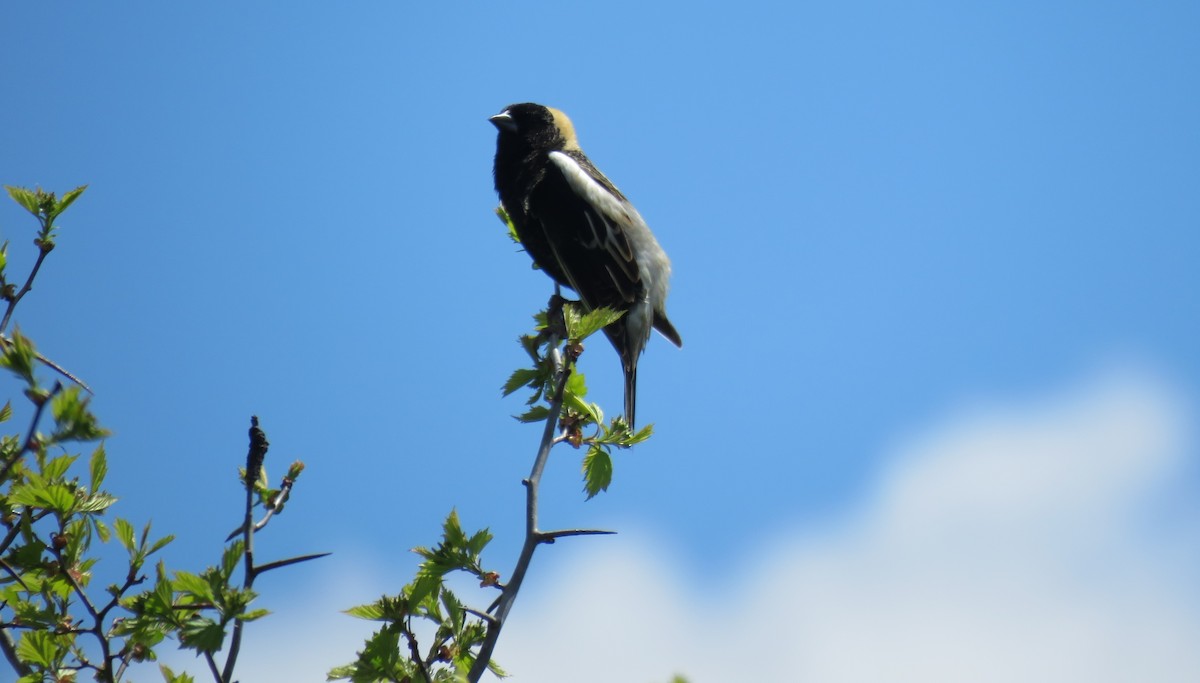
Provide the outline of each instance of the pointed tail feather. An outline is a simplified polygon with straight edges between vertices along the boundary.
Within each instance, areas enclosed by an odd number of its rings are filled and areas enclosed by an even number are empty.
[[[657,330],[667,339],[677,347],[682,347],[682,340],[680,335],[668,318],[666,317],[665,313],[655,312],[654,315],[652,325]]]
[[[624,385],[625,417],[632,432],[635,428],[636,389],[637,371],[637,357],[635,356],[630,363],[623,362],[624,377],[625,381]]]

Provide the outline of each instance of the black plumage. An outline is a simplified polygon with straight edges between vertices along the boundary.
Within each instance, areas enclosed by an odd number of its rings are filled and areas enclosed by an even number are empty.
[[[626,314],[603,330],[619,354],[625,377],[625,412],[631,427],[635,421],[637,365],[653,328],[679,347],[683,342],[664,311],[671,263],[634,207],[581,151],[571,122],[561,111],[533,103],[513,104],[489,119],[499,130],[494,169],[495,188],[524,246],[537,265],[560,284],[576,291],[586,308],[610,307]]]

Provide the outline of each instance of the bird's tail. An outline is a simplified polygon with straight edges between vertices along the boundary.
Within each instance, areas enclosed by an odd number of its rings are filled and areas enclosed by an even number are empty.
[[[629,363],[622,359],[622,363],[624,372],[624,391],[625,417],[632,432],[635,428],[636,389],[637,373],[637,356],[633,356]]]
[[[604,328],[604,332],[618,352],[624,375],[624,389],[625,419],[631,430],[635,430],[636,395],[637,373],[638,361],[650,332],[650,326],[646,326],[643,334],[631,334],[628,325],[629,316],[633,313],[627,311],[626,316]]]

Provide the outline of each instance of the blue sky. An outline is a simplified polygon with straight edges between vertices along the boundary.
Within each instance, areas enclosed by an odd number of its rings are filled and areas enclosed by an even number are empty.
[[[1123,510],[1138,524],[1107,552],[1196,529],[1200,470],[1191,427],[1200,379],[1199,257],[1200,253],[1200,7],[1190,3],[700,3],[508,4],[310,3],[281,4],[22,4],[7,8],[0,35],[5,94],[0,111],[0,182],[62,191],[86,182],[91,188],[65,217],[58,247],[16,320],[41,348],[96,388],[95,408],[115,434],[108,443],[120,514],[179,535],[167,559],[190,569],[212,561],[238,514],[234,469],[245,453],[248,415],[259,414],[273,445],[268,465],[275,474],[296,457],[309,464],[293,503],[262,539],[268,553],[335,552],[324,568],[302,567],[263,586],[267,608],[284,609],[350,572],[333,610],[399,587],[416,564],[408,548],[433,541],[442,515],[455,506],[468,526],[491,525],[496,568],[505,573],[520,543],[522,487],[537,432],[510,419],[521,405],[497,390],[524,355],[513,341],[550,293],[549,281],[509,244],[495,218],[490,174],[495,132],[485,119],[511,102],[540,101],[571,114],[584,149],[636,204],[675,263],[669,310],[686,343],[682,351],[655,337],[640,366],[639,420],[656,424],[655,439],[619,457],[612,491],[583,504],[576,452],[557,452],[546,480],[547,523],[620,528],[624,536],[558,544],[538,557],[528,615],[557,571],[632,556],[663,568],[688,604],[736,592],[745,577],[776,570],[781,547],[820,554],[820,539],[854,534],[908,463],[925,462],[923,444],[980,411],[1017,434],[1076,406],[1088,419],[1057,425],[1089,445],[1128,415],[1091,407],[1127,390],[1154,415],[1127,460],[1159,468],[1146,508],[1096,494],[1094,510]],[[600,339],[582,359],[594,396],[611,413],[620,409],[619,361]],[[0,226],[17,272],[32,256],[30,224],[15,204],[2,204]],[[1200,569],[1195,541],[1181,542],[1154,570]],[[1044,473],[1012,455],[1015,481],[1047,477],[1066,492],[1088,481]],[[995,482],[996,516],[1022,509],[1020,492]],[[684,660],[635,677],[662,681],[673,669],[709,681]],[[1191,588],[1183,622],[1200,630],[1200,604]],[[969,438],[960,453],[968,471],[979,450]],[[947,474],[945,487],[987,493]],[[1042,558],[1057,569],[1079,558]]]

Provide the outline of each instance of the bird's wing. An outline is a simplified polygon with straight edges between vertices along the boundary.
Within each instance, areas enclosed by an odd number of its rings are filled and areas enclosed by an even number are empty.
[[[564,200],[543,208],[539,213],[553,213],[544,217],[542,223],[548,227],[547,234],[560,265],[571,281],[571,285],[590,306],[617,306],[621,303],[632,303],[642,296],[642,284],[637,261],[628,235],[631,230],[648,230],[638,212],[602,174],[584,156],[552,151],[549,156],[552,162],[546,181],[552,184],[561,183],[566,186],[553,188]]]

